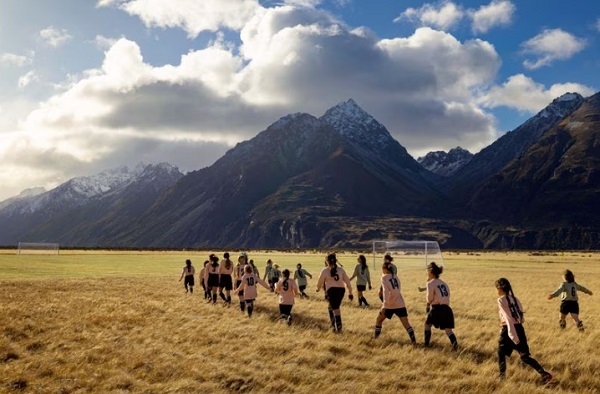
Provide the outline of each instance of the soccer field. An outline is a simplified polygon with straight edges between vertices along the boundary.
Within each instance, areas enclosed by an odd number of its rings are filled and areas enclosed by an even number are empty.
[[[443,331],[433,330],[432,348],[413,347],[399,320],[385,320],[380,339],[372,339],[374,323],[380,304],[376,292],[380,271],[371,269],[374,290],[365,293],[373,308],[365,310],[345,299],[342,309],[344,332],[338,335],[330,332],[324,295],[315,293],[316,280],[326,253],[282,253],[248,252],[262,273],[267,258],[292,271],[298,262],[315,276],[308,284],[309,300],[298,299],[294,308],[295,321],[291,327],[279,322],[276,296],[263,289],[259,290],[256,314],[250,319],[240,313],[236,300],[231,308],[203,303],[198,286],[194,295],[185,294],[179,278],[185,259],[191,258],[198,272],[210,252],[92,252],[62,251],[59,256],[16,255],[11,251],[1,251],[0,262],[0,392],[123,393],[271,392],[275,393],[382,392],[548,392],[600,393],[600,377],[595,373],[600,362],[600,307],[597,300],[600,289],[598,254],[586,252],[552,253],[445,252],[446,271],[441,277],[450,287],[460,351],[454,353]],[[553,386],[539,386],[536,372],[522,366],[516,354],[510,358],[505,382],[497,380],[496,343],[499,330],[494,279],[507,276],[526,310],[526,328],[532,355],[556,377]],[[577,281],[598,294],[580,294],[581,317],[587,330],[580,334],[570,320],[563,332],[558,327],[559,299],[547,300],[547,295],[559,286],[564,268],[574,271]],[[425,268],[405,267],[397,261],[404,296],[418,343],[422,343],[425,308],[424,294],[416,290],[426,282]],[[357,253],[339,253],[338,257],[350,276],[355,268]]]

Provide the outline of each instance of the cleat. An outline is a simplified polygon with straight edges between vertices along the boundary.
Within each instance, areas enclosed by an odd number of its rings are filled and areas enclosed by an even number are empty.
[[[286,320],[288,326],[290,326],[292,323],[292,317],[293,316],[289,315]]]
[[[547,384],[551,382],[553,378],[553,377],[550,373],[546,372],[544,376],[541,379],[541,383],[543,384]]]

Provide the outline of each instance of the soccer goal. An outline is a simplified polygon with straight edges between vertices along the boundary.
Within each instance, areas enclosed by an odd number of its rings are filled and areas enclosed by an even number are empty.
[[[393,258],[393,263],[397,266],[399,270],[414,269],[422,270],[426,268],[427,264],[434,262],[441,266],[445,266],[445,264],[439,244],[435,241],[407,240],[375,240],[373,243],[373,265],[374,269],[380,268],[383,263],[384,256],[389,253]]]
[[[19,242],[18,245],[17,254],[21,255],[22,254],[38,254],[59,255],[59,243],[41,243],[23,242]]]

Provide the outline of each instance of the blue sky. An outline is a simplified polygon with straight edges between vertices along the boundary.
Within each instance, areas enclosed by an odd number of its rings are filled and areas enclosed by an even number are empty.
[[[577,91],[586,97],[600,90],[600,2],[587,0],[457,1],[429,2],[406,0],[292,0],[284,1],[230,0],[0,0],[0,201],[32,186],[52,187],[75,176],[88,175],[116,166],[167,161],[187,172],[207,166],[240,141],[251,138],[279,118],[291,112],[307,112],[320,117],[329,107],[351,98],[379,120],[415,158],[432,150],[447,150],[459,145],[475,153],[537,112],[563,93]]]

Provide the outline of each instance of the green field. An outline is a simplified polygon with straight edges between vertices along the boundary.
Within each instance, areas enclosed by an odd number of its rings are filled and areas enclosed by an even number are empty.
[[[266,290],[260,292],[256,314],[250,320],[233,305],[230,309],[204,303],[198,291],[193,295],[185,294],[179,276],[186,258],[190,258],[198,270],[210,252],[93,252],[63,251],[59,256],[17,255],[12,251],[1,251],[0,262],[0,392],[63,393],[214,393],[219,392],[324,393],[345,391],[361,393],[390,392],[547,392],[600,393],[600,378],[596,372],[600,354],[595,350],[600,340],[600,308],[596,296],[580,295],[581,315],[587,331],[579,334],[571,321],[563,332],[557,326],[559,300],[547,300],[545,296],[559,285],[564,268],[574,270],[577,281],[596,292],[600,292],[600,255],[586,252],[554,253],[445,252],[446,272],[441,276],[450,285],[460,351],[453,353],[442,331],[434,331],[432,348],[412,347],[399,321],[385,321],[380,339],[371,339],[379,304],[375,290],[365,293],[373,308],[369,310],[358,308],[355,302],[343,302],[344,331],[340,336],[330,332],[325,300],[315,292],[316,278],[309,281],[310,300],[298,300],[294,308],[295,320],[291,328],[278,321],[277,298]],[[533,356],[556,377],[552,386],[539,386],[536,372],[521,366],[517,356],[510,359],[506,381],[497,381],[496,342],[499,331],[494,280],[503,275],[510,279],[526,310],[526,328]],[[403,292],[418,342],[422,342],[425,300],[417,288],[425,283],[424,266],[404,266],[398,262]],[[268,257],[284,268],[292,269],[299,262],[316,276],[323,266],[324,253],[248,253],[262,271]],[[356,253],[339,253],[340,260],[350,274],[356,262]],[[381,273],[371,270],[374,286]]]

